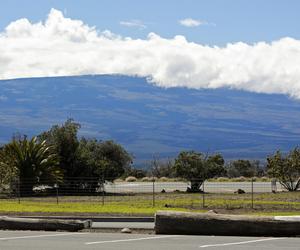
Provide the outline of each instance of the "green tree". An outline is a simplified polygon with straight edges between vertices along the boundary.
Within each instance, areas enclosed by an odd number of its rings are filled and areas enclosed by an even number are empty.
[[[86,172],[89,176],[101,178],[112,181],[117,178],[123,175],[126,169],[129,169],[132,163],[132,157],[121,145],[116,143],[113,141],[99,141],[95,139],[87,140],[89,139],[81,138],[79,149],[81,162],[85,162],[86,167]]]
[[[112,141],[99,141],[95,139],[91,139],[81,138],[78,149],[78,159],[80,163],[81,168],[83,171],[82,178],[77,179],[76,184],[71,186],[77,186],[80,179],[80,187],[85,187],[83,191],[81,188],[81,192],[85,191],[88,192],[95,192],[98,188],[102,189],[105,180],[109,181],[113,181],[117,178],[123,175],[126,169],[131,169],[130,165],[132,162],[132,158],[121,145],[117,144]]]
[[[4,146],[3,151],[5,157],[1,157],[0,162],[1,166],[9,169],[13,169],[11,171],[15,172],[19,179],[20,194],[25,195],[25,194],[29,195],[32,194],[34,185],[41,184],[52,184],[62,179],[62,174],[58,166],[59,164],[58,158],[56,154],[51,152],[51,147],[46,145],[46,141],[38,142],[36,136],[29,140],[25,137],[18,140],[14,139],[9,143]]]
[[[8,155],[4,147],[1,147],[0,150],[0,190],[2,190],[9,189],[11,186],[13,181],[16,177],[17,176],[16,169],[12,166],[9,164],[7,164],[9,160]]]
[[[52,128],[48,131],[43,132],[39,137],[40,140],[46,140],[49,144],[53,145],[53,150],[59,157],[60,163],[60,167],[63,171],[65,177],[64,182],[61,186],[61,190],[68,192],[72,192],[76,191],[81,192],[94,192],[101,183],[103,178],[113,180],[123,174],[126,167],[130,165],[132,161],[132,158],[122,146],[112,141],[99,141],[95,139],[87,139],[83,137],[78,140],[78,132],[81,127],[80,124],[69,118],[64,124],[52,126]]]
[[[224,173],[224,160],[221,154],[217,154],[209,156],[193,151],[184,151],[179,154],[175,160],[174,169],[177,176],[185,178],[191,182],[191,187],[189,191],[194,192],[198,192],[202,184],[206,179],[221,175]]]
[[[238,177],[242,176],[247,177],[251,177],[256,176],[259,172],[259,162],[255,161],[252,162],[248,160],[238,159],[240,160],[235,160],[230,162],[227,167],[227,175],[230,177]]]
[[[270,176],[275,178],[278,179],[281,184],[289,191],[295,191],[299,189],[300,185],[300,149],[296,147],[292,150],[285,156],[279,151],[277,151],[274,155],[267,158],[267,171],[269,175]]]
[[[48,131],[44,132],[38,136],[39,140],[42,141],[46,140],[47,144],[53,145],[53,151],[58,155],[60,163],[60,167],[63,171],[66,177],[76,177],[81,176],[84,170],[81,167],[81,163],[79,160],[78,149],[79,145],[79,141],[77,135],[80,128],[80,124],[75,122],[71,119],[68,119],[64,124],[60,125],[55,125]]]

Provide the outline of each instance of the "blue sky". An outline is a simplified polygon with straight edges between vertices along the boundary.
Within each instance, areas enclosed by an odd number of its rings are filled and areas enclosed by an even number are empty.
[[[271,41],[288,36],[296,39],[300,39],[300,32],[299,28],[300,18],[299,12],[300,6],[300,1],[294,0],[253,0],[249,1],[237,0],[186,0],[182,1],[170,0],[153,0],[149,1],[135,0],[75,0],[54,0],[50,1],[45,0],[41,1],[31,0],[22,1],[16,0],[3,0],[0,4],[0,29],[1,31],[11,22],[17,19],[25,17],[34,22],[43,21],[52,7],[65,12],[65,15],[73,19],[79,19],[90,26],[95,26],[99,30],[107,29],[123,36],[129,36],[133,38],[145,38],[149,32],[154,32],[165,38],[170,38],[180,34],[185,36],[188,40],[203,44],[216,45],[223,45],[229,42],[233,43],[239,41],[250,43],[261,41]],[[208,22],[211,25],[202,25],[192,28],[185,27],[178,24],[178,21],[185,18],[192,18]],[[120,21],[141,20],[147,27],[143,29],[121,26]]]

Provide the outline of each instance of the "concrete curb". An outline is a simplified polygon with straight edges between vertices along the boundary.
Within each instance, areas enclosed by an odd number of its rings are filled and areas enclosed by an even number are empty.
[[[257,217],[253,216],[231,215],[208,213],[194,213],[182,212],[162,211],[158,211],[155,216],[155,230],[156,234],[178,234],[201,235],[213,235],[236,236],[295,236],[300,235],[300,220],[291,220],[277,219],[271,216],[261,216]]]
[[[52,220],[46,219],[42,219],[20,218],[16,218],[3,216],[1,217],[0,218],[0,229],[9,230],[34,230],[55,231],[59,230],[68,231],[78,231],[84,229],[91,228],[92,224],[92,221],[88,220],[84,221],[76,220],[66,220],[50,219]]]
[[[94,222],[92,228],[95,229],[108,229],[106,228],[119,229],[128,228],[138,230],[136,229],[149,230],[154,230],[154,223],[152,222]]]

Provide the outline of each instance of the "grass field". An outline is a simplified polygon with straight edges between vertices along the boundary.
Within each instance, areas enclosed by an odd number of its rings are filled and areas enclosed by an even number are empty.
[[[117,195],[104,197],[104,204],[101,196],[67,196],[59,197],[59,203],[56,205],[56,197],[38,197],[22,198],[19,204],[17,199],[6,199],[0,200],[0,211],[2,214],[15,213],[39,213],[62,214],[112,214],[135,215],[152,215],[158,210],[168,210],[191,211],[200,212],[215,209],[221,212],[256,214],[266,215],[264,214],[282,214],[291,215],[300,214],[300,192],[285,192],[281,193],[266,193],[254,194],[253,199],[253,209],[252,206],[252,198],[251,194],[205,194],[203,203],[203,194],[174,193],[156,194],[153,202],[153,196],[149,194],[143,194],[123,196]]]

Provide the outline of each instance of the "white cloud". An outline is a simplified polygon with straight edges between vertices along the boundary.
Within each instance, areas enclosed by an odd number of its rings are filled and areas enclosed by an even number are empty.
[[[202,25],[207,24],[207,22],[203,21],[190,18],[186,18],[186,19],[179,20],[179,23],[184,26],[189,27],[196,27]]]
[[[140,20],[131,20],[129,21],[122,21],[121,20],[120,25],[128,27],[133,27],[141,29],[145,29],[146,27],[146,25]]]
[[[53,9],[44,23],[31,23],[26,19],[20,19],[7,26],[4,32],[0,33],[0,79],[6,79],[26,77],[61,76],[89,74],[121,74],[148,77],[150,81],[162,87],[185,87],[198,89],[205,88],[219,88],[224,87],[264,93],[277,93],[286,94],[300,99],[300,41],[292,38],[283,38],[270,43],[260,42],[253,44],[248,44],[241,42],[229,44],[223,47],[213,46],[214,47],[189,42],[182,36],[177,36],[172,39],[165,39],[153,33],[149,34],[146,40],[141,39],[123,38],[108,31],[98,32],[92,27],[85,25],[82,21],[65,18],[61,12]]]

